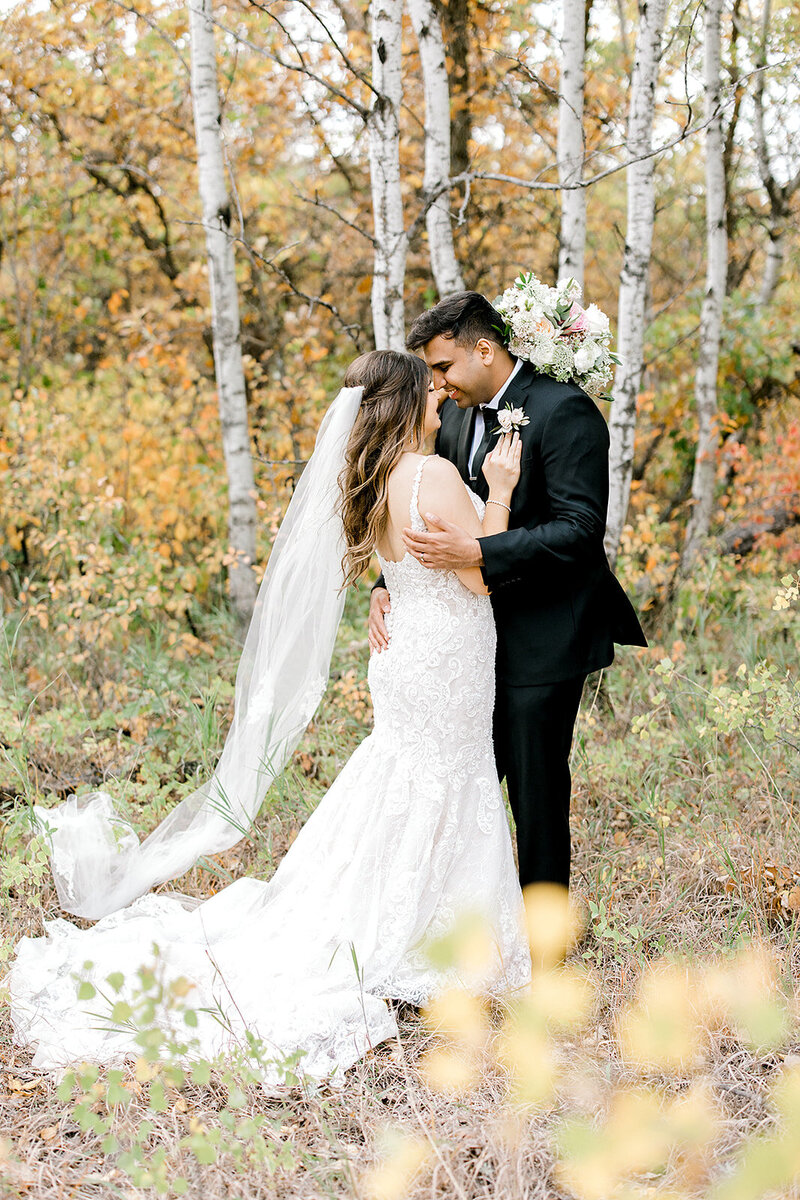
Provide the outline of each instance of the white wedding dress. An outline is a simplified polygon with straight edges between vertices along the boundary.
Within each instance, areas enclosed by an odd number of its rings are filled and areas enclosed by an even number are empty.
[[[150,893],[83,932],[62,918],[46,922],[46,937],[22,939],[8,979],[16,1040],[35,1049],[34,1065],[54,1070],[82,1061],[114,1064],[141,1052],[130,1027],[107,1022],[111,1002],[134,995],[138,967],[155,963],[165,979],[184,977],[193,984],[184,1002],[198,1012],[198,1027],[181,1032],[197,1036],[192,1056],[211,1057],[240,1045],[249,1030],[278,1058],[302,1050],[299,1071],[317,1079],[345,1070],[373,1046],[398,1032],[387,998],[420,1004],[458,978],[432,965],[425,951],[426,940],[446,933],[461,913],[480,911],[493,931],[494,949],[480,979],[462,980],[495,995],[524,989],[530,980],[530,961],[508,825],[494,763],[491,734],[494,687],[495,630],[489,598],[469,593],[454,572],[428,571],[408,554],[400,562],[381,561],[392,599],[389,648],[370,658],[369,683],[374,705],[374,731],[360,744],[298,836],[269,882],[243,878],[202,903]],[[412,527],[424,528],[416,503],[424,459],[414,479],[410,509]],[[76,979],[89,979],[99,991],[91,1001],[76,998]],[[112,973],[124,973],[125,982],[118,996],[106,981]],[[267,1067],[264,1082],[278,1082],[281,1074]],[[480,516],[483,502],[470,493]]]

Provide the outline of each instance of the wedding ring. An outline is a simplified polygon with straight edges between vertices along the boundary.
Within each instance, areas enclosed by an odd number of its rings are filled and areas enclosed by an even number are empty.
[[[425,557],[424,552],[421,552],[420,555],[420,561],[424,563],[425,559]]]

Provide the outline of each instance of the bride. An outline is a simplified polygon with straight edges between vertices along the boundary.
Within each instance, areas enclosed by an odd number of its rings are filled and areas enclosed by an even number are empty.
[[[192,1056],[213,1057],[255,1037],[276,1061],[302,1051],[299,1073],[319,1079],[347,1068],[374,1045],[398,1033],[389,999],[421,1004],[447,985],[464,982],[496,995],[524,988],[531,977],[520,892],[492,749],[495,631],[489,599],[479,569],[431,572],[403,551],[402,528],[425,529],[420,512],[432,509],[477,536],[504,531],[520,461],[519,435],[504,436],[483,467],[491,493],[485,508],[448,461],[421,453],[422,441],[439,427],[438,404],[424,361],[410,354],[376,350],[351,363],[277,540],[254,618],[262,627],[237,680],[237,713],[214,781],[231,806],[230,785],[254,744],[267,745],[279,711],[265,656],[264,629],[281,609],[282,647],[296,625],[319,671],[314,639],[324,618],[335,632],[339,612],[328,588],[312,622],[293,611],[291,585],[311,592],[315,572],[335,529],[340,591],[362,575],[375,551],[391,589],[390,647],[371,657],[368,676],[374,707],[374,730],[354,752],[268,882],[245,877],[201,903],[173,894],[148,894],[128,903],[142,885],[149,842],[155,847],[144,887],[177,874],[189,851],[196,855],[198,821],[221,821],[208,788],[170,828],[139,845],[129,830],[99,838],[96,798],[82,809],[48,811],[54,867],[64,907],[103,918],[86,931],[61,918],[47,923],[45,937],[21,940],[9,979],[15,1037],[35,1049],[34,1065],[52,1070],[85,1061],[114,1064],[139,1053],[135,1023],[110,1020],[111,1003],[135,1003],[138,970],[154,966],[161,981],[187,980],[187,1003],[196,1013]],[[494,934],[491,952],[476,978],[464,979],[431,964],[426,942],[447,932],[461,912],[478,910]],[[264,1063],[264,1082],[280,1081],[279,1068]],[[319,480],[323,460],[337,495]],[[299,690],[308,704],[306,680],[298,666]],[[283,707],[290,692],[284,671]]]

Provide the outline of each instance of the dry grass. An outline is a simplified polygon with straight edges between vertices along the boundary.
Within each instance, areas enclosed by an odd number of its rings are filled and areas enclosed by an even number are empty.
[[[629,656],[609,675],[609,691],[588,688],[574,754],[574,893],[592,918],[571,960],[590,969],[598,1002],[588,1026],[561,1033],[554,1046],[562,1074],[554,1095],[538,1107],[514,1108],[508,1102],[509,1080],[495,1057],[503,1013],[494,1012],[476,1087],[457,1097],[432,1089],[420,1065],[428,1049],[442,1041],[413,1009],[400,1007],[400,1042],[385,1044],[348,1072],[340,1087],[309,1095],[295,1088],[276,1100],[249,1086],[236,1119],[263,1112],[266,1156],[239,1169],[227,1151],[205,1166],[182,1141],[194,1131],[217,1129],[230,1101],[223,1074],[169,1091],[166,1112],[153,1112],[147,1087],[130,1071],[124,1081],[135,1096],[127,1110],[109,1118],[122,1144],[145,1119],[153,1123],[146,1142],[148,1156],[164,1149],[167,1181],[183,1177],[197,1200],[376,1196],[383,1177],[384,1196],[508,1200],[568,1200],[572,1195],[559,1174],[555,1134],[569,1118],[586,1118],[602,1129],[621,1093],[646,1088],[665,1099],[706,1095],[717,1115],[717,1129],[702,1154],[676,1151],[661,1170],[637,1175],[632,1196],[709,1197],[747,1139],[776,1130],[771,1088],[783,1071],[800,1063],[797,1021],[780,1040],[756,1049],[727,1022],[700,1016],[702,1052],[681,1068],[644,1073],[622,1059],[616,1036],[619,1018],[634,1000],[643,970],[666,954],[692,961],[728,958],[745,938],[770,946],[789,995],[800,976],[800,921],[795,911],[776,902],[774,876],[790,884],[800,867],[800,837],[794,811],[799,765],[778,746],[760,748],[770,756],[762,767],[735,736],[697,736],[698,699],[678,690],[652,736],[639,739],[633,722],[654,703],[653,655]],[[30,1067],[30,1054],[13,1046],[6,1014],[0,1028],[0,1195],[58,1200],[156,1195],[154,1187],[136,1187],[97,1133],[84,1133],[74,1118],[74,1101],[59,1100],[56,1083]],[[357,624],[343,632],[341,712],[329,703],[297,756],[295,777],[259,823],[259,836],[219,858],[224,875],[271,874],[313,804],[366,726],[367,707],[353,721],[351,640]],[[43,920],[59,914],[52,888],[33,873],[7,888],[0,931],[7,951],[20,935],[41,933]],[[54,748],[51,770],[66,776],[78,770],[84,749],[78,737]],[[205,896],[222,881],[213,872],[196,867],[180,884],[182,890]],[[737,665],[737,649],[722,645],[711,664],[707,641],[697,653],[704,673]],[[382,1162],[402,1164],[404,1154],[425,1161],[413,1183],[401,1171],[382,1177],[370,1173]],[[24,854],[8,822],[1,828],[6,862]],[[784,1185],[766,1196],[800,1197],[800,1189]],[[175,739],[186,714],[175,709]],[[156,754],[145,741],[139,759]],[[94,1108],[106,1112],[99,1094]]]
[[[148,1092],[129,1071],[125,1081],[138,1095],[113,1128],[122,1136],[144,1118],[154,1123],[147,1145],[167,1150],[168,1177],[185,1176],[190,1197],[232,1200],[368,1196],[363,1182],[380,1157],[385,1128],[405,1131],[429,1147],[430,1155],[416,1182],[396,1196],[558,1200],[573,1195],[554,1178],[553,1126],[569,1115],[606,1114],[618,1089],[648,1085],[670,1098],[704,1084],[717,1107],[722,1121],[697,1185],[682,1195],[706,1196],[711,1182],[733,1161],[738,1147],[756,1131],[773,1128],[768,1090],[787,1060],[800,1050],[796,1034],[777,1049],[758,1053],[724,1030],[708,1029],[704,1060],[687,1071],[645,1076],[621,1062],[615,1037],[615,1021],[633,997],[647,952],[634,953],[603,954],[594,968],[599,1007],[589,1027],[558,1042],[565,1077],[554,1101],[543,1108],[515,1114],[507,1102],[508,1080],[494,1059],[490,1042],[477,1088],[455,1099],[430,1088],[418,1061],[437,1040],[414,1009],[400,1007],[400,1042],[385,1044],[347,1073],[342,1088],[310,1096],[295,1088],[279,1100],[267,1098],[251,1087],[240,1115],[258,1112],[268,1115],[268,1143],[276,1155],[284,1148],[285,1163],[268,1168],[262,1161],[238,1172],[229,1154],[212,1165],[199,1165],[191,1152],[178,1144],[198,1124],[213,1128],[227,1102],[227,1090],[217,1078],[203,1088],[189,1084],[168,1094],[169,1109],[157,1115],[148,1109]],[[101,1147],[101,1136],[82,1132],[50,1078],[30,1068],[30,1055],[12,1046],[7,1021],[2,1028],[0,1123],[9,1157],[0,1167],[7,1197],[37,1196],[44,1200],[156,1195],[154,1188],[136,1188]],[[660,885],[636,883],[630,860],[638,846],[620,847],[616,878],[624,880],[627,865],[632,882],[617,891],[616,904],[650,939],[661,939],[669,950],[689,950],[699,958],[724,946],[751,916],[739,898],[717,887],[715,869],[693,859],[691,842],[677,841],[668,853]],[[753,907],[752,916],[773,943],[789,973],[800,978],[797,926],[768,926]],[[594,857],[590,843],[578,841],[577,878],[588,877]],[[590,930],[572,958],[587,954],[598,940]],[[780,836],[772,843],[776,858],[787,851]],[[787,1198],[800,1195],[798,1189],[779,1193]],[[590,899],[581,882],[577,891]]]

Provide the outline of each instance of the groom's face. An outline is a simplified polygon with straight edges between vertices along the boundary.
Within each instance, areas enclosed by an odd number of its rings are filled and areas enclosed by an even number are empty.
[[[490,401],[497,390],[492,367],[494,357],[492,343],[483,338],[472,348],[458,345],[453,338],[438,335],[423,346],[423,355],[432,372],[434,387],[443,389],[455,402],[459,408],[465,409]]]

